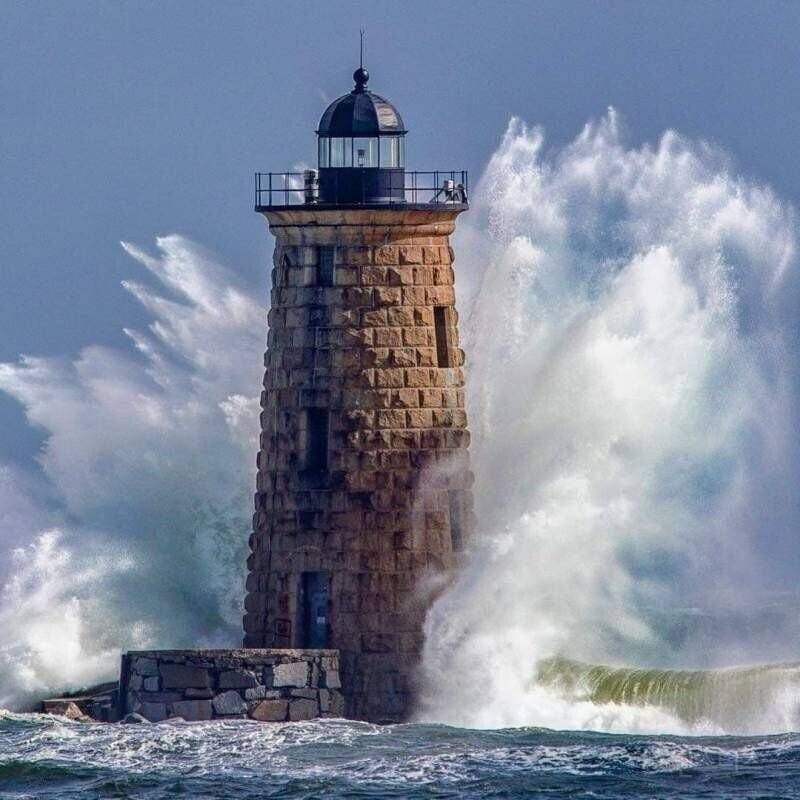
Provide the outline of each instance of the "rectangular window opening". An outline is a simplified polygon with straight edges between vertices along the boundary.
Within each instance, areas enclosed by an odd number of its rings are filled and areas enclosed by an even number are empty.
[[[449,508],[449,515],[452,550],[459,553],[463,548],[462,502],[461,501],[461,493],[457,490],[451,490],[448,492]]]
[[[450,332],[448,308],[444,306],[434,306],[434,320],[437,360],[438,367],[448,367],[452,366],[450,359]]]
[[[304,470],[310,473],[325,473],[328,468],[328,448],[329,412],[324,409],[312,408],[306,410],[305,450],[304,455]]]
[[[322,286],[333,286],[335,279],[335,260],[336,250],[335,246],[322,246],[318,248],[318,284]]]

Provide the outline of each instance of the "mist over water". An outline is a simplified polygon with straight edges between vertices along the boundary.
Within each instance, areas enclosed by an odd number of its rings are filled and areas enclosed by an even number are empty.
[[[794,213],[767,189],[740,178],[717,150],[667,132],[655,147],[627,146],[613,111],[563,148],[546,149],[542,132],[512,121],[459,225],[455,246],[462,335],[468,358],[469,404],[479,535],[462,576],[441,596],[428,618],[422,718],[478,727],[517,725],[652,731],[723,730],[726,718],[687,720],[666,704],[640,704],[625,696],[592,693],[586,681],[541,672],[553,657],[614,664],[667,667],[713,667],[757,661],[800,660],[797,524],[797,281]],[[17,707],[45,692],[114,677],[122,648],[238,645],[266,330],[264,300],[186,238],[158,238],[154,255],[125,244],[133,260],[150,272],[149,284],[124,284],[153,316],[149,331],[130,331],[131,352],[89,346],[74,359],[33,358],[0,366],[0,388],[17,399],[47,437],[38,477],[0,467],[0,577],[0,706]],[[753,722],[753,730],[790,728],[795,701],[790,690],[775,692],[777,712]]]

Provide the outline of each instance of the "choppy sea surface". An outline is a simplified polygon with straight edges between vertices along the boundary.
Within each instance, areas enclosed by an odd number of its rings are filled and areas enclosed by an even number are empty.
[[[688,737],[617,735],[529,728],[483,731],[424,724],[382,726],[339,720],[268,724],[246,721],[136,725],[83,724],[49,716],[0,714],[0,797],[5,798],[297,798],[716,798],[800,798],[800,734],[747,737]]]

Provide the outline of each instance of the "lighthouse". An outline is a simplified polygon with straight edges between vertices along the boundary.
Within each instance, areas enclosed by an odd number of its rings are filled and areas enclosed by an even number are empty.
[[[369,73],[361,66],[354,74],[355,87],[326,108],[317,127],[317,169],[298,173],[256,173],[255,210],[265,218],[275,239],[253,525],[248,562],[244,624],[245,648],[338,649],[346,716],[380,722],[404,720],[412,713],[426,612],[463,557],[474,523],[464,390],[464,353],[460,347],[454,289],[454,253],[450,241],[458,216],[468,208],[466,172],[454,171],[413,172],[405,170],[407,129],[396,106],[368,89]]]

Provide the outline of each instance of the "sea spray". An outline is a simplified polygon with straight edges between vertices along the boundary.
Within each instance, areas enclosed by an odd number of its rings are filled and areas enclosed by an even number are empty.
[[[0,493],[13,513],[1,517],[6,579],[0,601],[0,706],[19,707],[49,691],[78,687],[117,675],[121,648],[238,645],[258,422],[258,390],[265,337],[264,309],[253,292],[196,245],[177,235],[159,238],[155,256],[129,244],[124,248],[154,278],[154,286],[131,280],[124,285],[153,314],[149,332],[126,330],[139,355],[89,346],[73,360],[25,357],[17,364],[0,364],[0,388],[20,401],[31,424],[45,431],[45,446],[39,457],[45,481],[24,480],[6,469]],[[52,512],[23,513],[50,497],[54,500]]]
[[[799,453],[796,442],[798,359],[792,335],[798,300],[794,214],[768,190],[734,175],[727,159],[712,147],[666,132],[656,146],[627,147],[613,110],[563,148],[545,152],[542,132],[513,120],[474,195],[473,210],[462,226],[463,243],[481,242],[473,251],[456,241],[458,287],[467,308],[468,402],[473,439],[478,531],[466,568],[434,607],[427,620],[422,717],[461,725],[489,727],[520,725],[657,731],[689,729],[674,708],[555,691],[553,683],[538,681],[535,665],[548,657],[666,666],[715,666],[751,660],[798,658],[795,596],[770,627],[755,624],[765,608],[779,606],[793,588],[798,566],[796,480]],[[789,725],[793,710],[768,708],[751,728]]]

